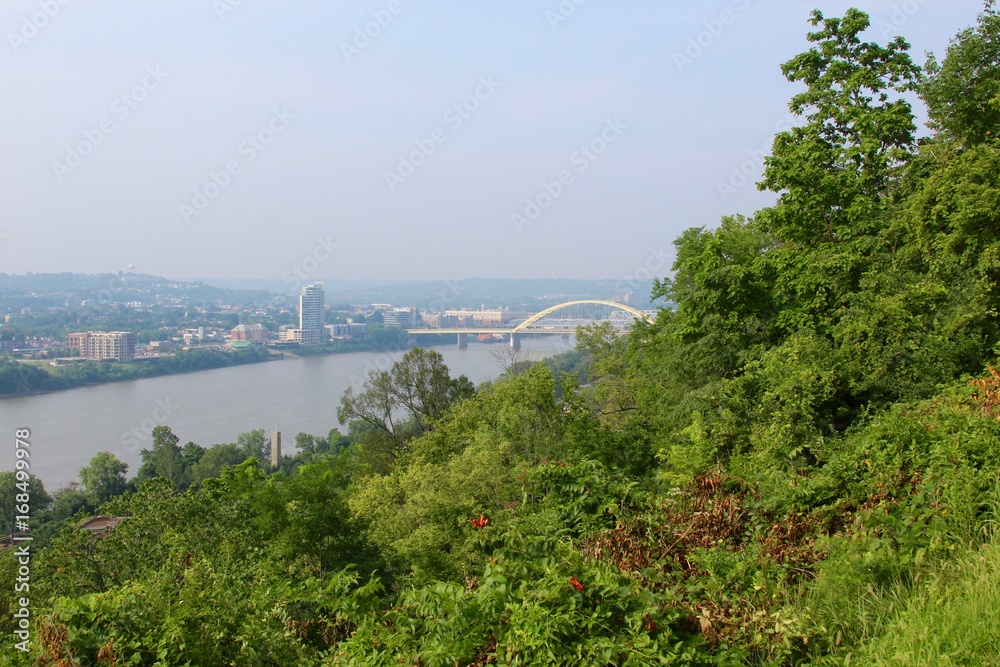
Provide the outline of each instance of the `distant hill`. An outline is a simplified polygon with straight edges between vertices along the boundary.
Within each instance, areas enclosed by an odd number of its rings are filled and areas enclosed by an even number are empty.
[[[275,295],[282,303],[294,304],[297,287],[266,279],[218,279],[178,280],[145,274],[119,272],[93,275],[68,273],[31,273],[24,275],[0,274],[0,303],[5,313],[27,308],[52,308],[80,306],[83,302],[113,304],[140,302],[146,304],[225,304],[243,306],[275,302]],[[573,299],[607,299],[628,291],[632,292],[631,304],[639,308],[650,308],[649,297],[652,286],[650,281],[627,283],[610,279],[594,280],[559,278],[513,279],[471,278],[443,281],[325,280],[327,305],[385,303],[436,310],[454,308],[505,307],[532,310]]]
[[[537,307],[574,299],[595,298],[606,299],[632,290],[632,304],[638,307],[650,307],[649,297],[652,287],[652,281],[639,281],[628,283],[620,280],[604,279],[593,280],[558,278],[513,279],[473,278],[457,280],[417,281],[343,280],[315,279],[325,283],[328,304],[352,304],[391,303],[395,305],[411,305],[423,308],[441,306],[451,308],[488,306]],[[298,290],[294,287],[275,280],[202,278],[203,282],[228,287],[267,289],[292,295]]]
[[[0,303],[6,313],[27,307],[45,308],[79,306],[82,302],[111,303],[141,302],[147,304],[185,302],[225,303],[235,305],[251,305],[268,301],[273,297],[267,290],[229,289],[217,287],[200,282],[186,282],[151,275],[120,272],[116,274],[30,273],[24,275],[0,274]]]

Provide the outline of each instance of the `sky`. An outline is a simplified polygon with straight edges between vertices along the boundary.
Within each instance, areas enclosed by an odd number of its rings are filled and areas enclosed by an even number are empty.
[[[675,237],[691,226],[715,226],[722,215],[752,212],[774,200],[754,187],[774,133],[794,122],[786,103],[800,88],[784,80],[779,65],[807,48],[810,10],[838,16],[853,5],[871,14],[868,38],[882,43],[903,34],[920,65],[927,51],[942,56],[951,37],[974,22],[982,0],[765,1],[583,0],[365,0],[3,0],[0,9],[0,273],[135,271],[174,278],[446,280],[468,278],[616,278],[668,274]]]

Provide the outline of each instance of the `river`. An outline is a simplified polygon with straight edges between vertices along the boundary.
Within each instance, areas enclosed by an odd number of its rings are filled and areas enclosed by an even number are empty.
[[[128,476],[134,475],[141,463],[140,450],[151,446],[152,427],[167,424],[184,444],[190,440],[204,446],[235,441],[237,434],[257,428],[281,431],[283,453],[294,451],[294,436],[300,432],[324,436],[337,426],[336,409],[342,394],[349,386],[359,387],[371,368],[387,369],[404,351],[390,352],[363,352],[304,358],[294,358],[191,373],[97,385],[48,394],[0,400],[0,471],[14,468],[14,431],[19,428],[30,428],[30,471],[41,479],[50,492],[77,480],[79,470],[99,451],[111,451],[129,466]],[[464,374],[477,384],[496,377],[501,373],[491,345],[471,343],[467,349],[438,346],[453,377]],[[523,340],[523,351],[532,361],[567,351],[575,341],[549,336]]]

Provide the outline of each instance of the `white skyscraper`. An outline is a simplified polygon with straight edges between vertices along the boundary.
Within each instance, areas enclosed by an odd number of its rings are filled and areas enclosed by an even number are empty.
[[[302,288],[300,296],[300,327],[303,344],[323,342],[325,331],[324,327],[325,321],[324,309],[325,305],[325,298],[324,285],[321,281]]]

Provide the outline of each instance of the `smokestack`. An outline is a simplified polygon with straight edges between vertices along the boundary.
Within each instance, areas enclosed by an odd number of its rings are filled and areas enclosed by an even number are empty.
[[[271,456],[271,468],[276,469],[279,467],[281,458],[281,435],[280,431],[272,431],[271,434],[270,446]]]

